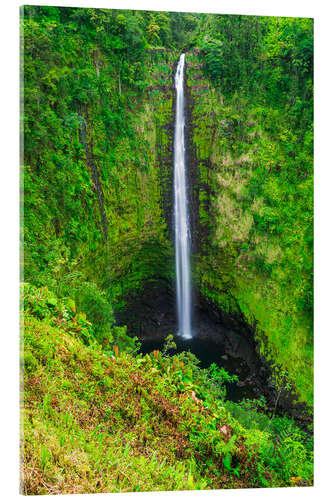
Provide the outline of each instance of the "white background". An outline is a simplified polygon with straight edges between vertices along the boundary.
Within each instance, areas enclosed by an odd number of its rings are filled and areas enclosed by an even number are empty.
[[[332,276],[332,229],[333,223],[332,160],[333,134],[331,121],[332,111],[332,71],[333,27],[329,0],[279,0],[275,2],[268,0],[204,0],[169,0],[65,1],[61,0],[44,2],[36,0],[27,3],[41,5],[94,7],[197,12],[315,17],[315,458],[315,486],[311,488],[206,491],[163,493],[105,494],[102,498],[166,499],[211,498],[243,499],[316,498],[320,499],[333,498],[332,488],[333,478],[333,435],[332,374],[332,323],[333,299],[331,290]],[[1,56],[0,63],[1,129],[0,133],[1,143],[0,155],[1,177],[0,211],[1,217],[1,250],[0,341],[1,371],[0,412],[1,416],[0,467],[0,496],[5,499],[18,498],[18,457],[19,453],[18,372],[19,368],[18,347],[19,330],[18,323],[18,313],[19,249],[18,245],[19,225],[19,97],[19,2],[14,0],[1,3]],[[65,495],[69,498],[98,498],[102,495],[77,495],[73,497]]]

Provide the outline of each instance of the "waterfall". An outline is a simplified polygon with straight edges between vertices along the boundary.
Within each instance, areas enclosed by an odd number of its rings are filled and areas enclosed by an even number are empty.
[[[174,138],[174,216],[175,238],[176,272],[176,284],[177,306],[179,335],[185,338],[191,338],[191,292],[190,269],[190,231],[188,213],[187,189],[186,184],[185,144],[184,135],[185,120],[184,111],[184,74],[185,54],[181,54],[175,76],[176,100],[176,114]]]

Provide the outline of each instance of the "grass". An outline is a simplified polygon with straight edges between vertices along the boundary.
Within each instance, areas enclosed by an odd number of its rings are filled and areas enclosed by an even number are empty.
[[[150,357],[136,359],[124,353],[112,359],[102,352],[98,345],[86,346],[65,331],[51,326],[47,321],[41,321],[28,315],[25,322],[23,359],[25,367],[23,424],[24,430],[23,492],[27,494],[82,493],[101,492],[200,489],[215,486],[231,486],[229,478],[222,480],[221,464],[213,459],[216,472],[202,471],[196,461],[194,434],[190,435],[186,423],[189,419],[199,421],[206,412],[193,401],[189,393],[180,393],[167,384],[165,378],[154,366]],[[199,433],[195,436],[198,447],[201,441]]]
[[[145,356],[121,352],[117,346],[103,346],[92,338],[87,340],[66,308],[61,308],[61,300],[45,299],[27,288],[30,307],[24,316],[24,334],[22,338],[22,382],[24,386],[22,401],[22,493],[27,494],[55,494],[236,488],[291,485],[294,477],[306,484],[311,484],[311,453],[304,443],[304,436],[296,435],[296,428],[283,437],[274,430],[277,420],[267,429],[268,417],[258,415],[252,408],[249,420],[247,409],[224,401],[223,382],[231,377],[224,371],[200,369],[194,356],[187,352],[171,356],[155,352]],[[288,444],[290,453],[284,457],[279,453],[272,453],[273,448],[279,450],[279,442],[283,451]],[[33,300],[40,305],[32,308]]]

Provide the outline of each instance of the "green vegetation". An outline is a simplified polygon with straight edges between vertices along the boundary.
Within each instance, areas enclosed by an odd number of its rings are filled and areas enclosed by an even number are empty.
[[[123,342],[122,350],[112,343],[103,347],[96,340],[98,330],[81,314],[76,313],[75,302],[68,300],[58,299],[45,288],[38,289],[26,284],[23,291],[26,305],[24,336],[24,346],[21,357],[24,368],[24,408],[22,420],[24,427],[24,447],[22,451],[22,491],[27,494],[82,493],[276,486],[309,485],[312,480],[312,447],[307,435],[286,418],[270,418],[250,407],[224,401],[224,383],[233,379],[225,371],[214,366],[205,370],[199,368],[197,359],[190,352],[171,355],[155,351],[149,355],[134,354],[132,342],[123,332],[119,340]]]
[[[256,325],[256,334],[262,345],[262,351],[279,366],[286,368],[303,401],[313,404],[313,181],[313,53],[313,24],[311,19],[266,18],[241,16],[213,16],[203,24],[199,55],[188,55],[188,79],[193,105],[193,141],[199,173],[198,190],[200,225],[198,233],[203,250],[196,258],[197,281],[202,293],[226,311],[244,315],[248,323]],[[201,74],[202,63],[206,79]]]
[[[214,365],[204,371],[192,353],[171,354],[173,345],[170,337],[163,351],[144,356],[139,354],[140,344],[115,319],[133,297],[140,295],[144,286],[163,280],[172,286],[174,275],[172,237],[169,224],[172,210],[173,69],[181,51],[186,49],[186,72],[191,121],[189,125],[189,148],[193,149],[194,197],[198,218],[194,236],[199,243],[193,259],[194,280],[201,295],[220,310],[253,326],[263,354],[276,368],[278,388],[283,383],[295,390],[295,398],[313,405],[313,335],[312,320],[313,292],[313,115],[313,22],[309,19],[24,6],[21,17],[24,118],[21,125],[24,144],[22,183],[24,194],[22,285],[22,343],[23,383],[22,490],[27,494],[78,493],[304,485],[312,485],[312,438],[287,418],[268,412],[264,398],[236,403],[226,400],[225,384],[235,382],[237,377]]]
[[[24,275],[26,280],[67,294],[82,281],[93,281],[105,290],[111,303],[121,307],[127,294],[137,292],[144,281],[152,280],[157,276],[170,278],[170,260],[171,246],[165,235],[165,221],[163,217],[159,176],[162,167],[157,155],[169,148],[171,139],[162,131],[172,118],[172,100],[171,96],[172,64],[177,55],[148,48],[141,25],[148,15],[129,12],[28,6],[22,19],[24,38],[24,234]],[[169,89],[162,92],[154,88],[160,81],[169,83]]]

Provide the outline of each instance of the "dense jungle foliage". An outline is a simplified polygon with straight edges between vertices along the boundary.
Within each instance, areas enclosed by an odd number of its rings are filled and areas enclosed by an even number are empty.
[[[22,8],[22,195],[23,205],[22,230],[24,298],[24,434],[23,491],[27,493],[71,493],[305,485],[312,484],[312,441],[307,434],[286,417],[264,414],[261,401],[234,403],[225,400],[224,385],[234,377],[215,366],[202,371],[192,354],[170,354],[171,339],[164,352],[141,356],[137,340],[129,335],[125,326],[116,325],[117,312],[126,309],[129,298],[140,294],[144,287],[162,279],[173,285],[174,273],[172,236],[168,222],[172,208],[173,72],[181,51],[185,50],[188,99],[191,121],[188,125],[189,146],[193,152],[193,169],[198,172],[193,188],[198,214],[195,228],[196,252],[193,256],[193,279],[201,296],[227,314],[243,318],[253,327],[262,352],[295,389],[298,399],[311,408],[313,401],[313,23],[311,19],[26,6]]]
[[[155,351],[148,355],[137,354],[137,345],[123,333],[113,339],[117,342],[122,338],[122,348],[103,349],[95,334],[98,329],[79,312],[71,299],[65,298],[59,299],[47,289],[25,284],[22,288],[25,311],[25,327],[21,358],[24,365],[24,409],[22,419],[24,426],[24,449],[22,446],[22,492],[26,494],[56,494],[224,488],[291,486],[307,486],[313,483],[313,439],[286,417],[270,416],[258,411],[265,403],[261,400],[243,401],[240,405],[225,400],[225,383],[235,380],[224,369],[212,364],[209,369],[200,369],[196,357],[189,352],[172,354],[173,342],[167,339],[163,352]]]
[[[202,293],[228,311],[242,311],[250,324],[256,324],[257,337],[261,340],[264,352],[287,369],[302,398],[311,404],[313,397],[312,367],[313,363],[313,58],[312,19],[262,18],[235,16],[214,16],[210,24],[217,39],[202,38],[199,60],[203,63],[208,80],[198,82],[198,57],[188,55],[189,84],[194,100],[193,136],[200,173],[198,193],[200,204],[201,246],[196,272]],[[207,234],[205,242],[201,234]]]

